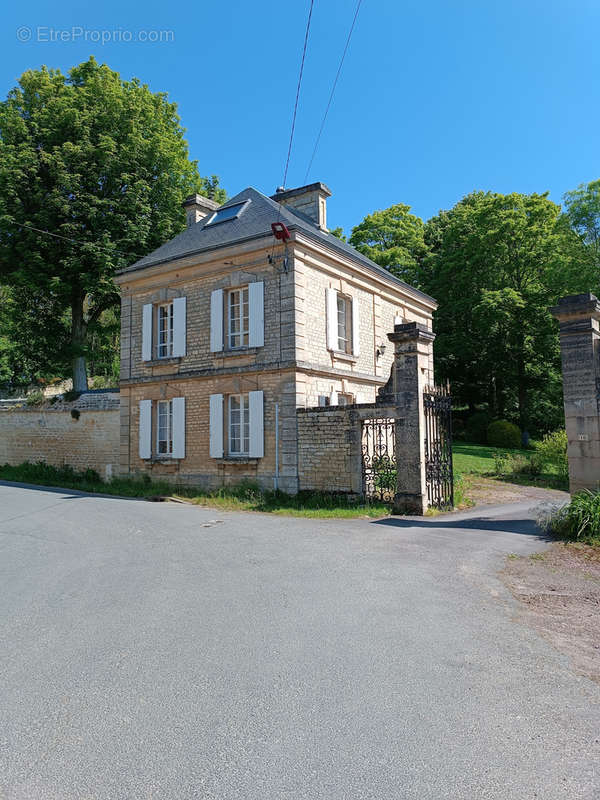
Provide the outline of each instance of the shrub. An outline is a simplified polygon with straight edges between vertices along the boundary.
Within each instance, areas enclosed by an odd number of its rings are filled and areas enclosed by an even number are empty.
[[[467,441],[481,444],[487,444],[487,431],[490,420],[489,415],[485,412],[477,412],[467,419],[465,427],[465,438]]]
[[[102,375],[98,376],[95,376],[90,379],[90,388],[95,390],[100,389],[116,388],[118,385],[118,378],[116,381],[113,376],[109,375]]]
[[[487,429],[487,438],[488,444],[492,446],[516,449],[520,448],[521,444],[521,433],[518,426],[505,420],[497,420],[489,425]]]
[[[542,441],[536,444],[536,457],[542,465],[542,469],[548,464],[556,465],[560,477],[564,479],[568,478],[567,436],[565,430],[558,430],[545,435]]]
[[[43,404],[45,402],[45,398],[44,394],[42,390],[36,390],[27,395],[26,402],[27,406],[35,406]]]
[[[600,544],[600,492],[586,489],[574,495],[570,503],[556,510],[545,519],[540,521],[543,527],[554,536],[561,539],[574,540],[596,545]]]

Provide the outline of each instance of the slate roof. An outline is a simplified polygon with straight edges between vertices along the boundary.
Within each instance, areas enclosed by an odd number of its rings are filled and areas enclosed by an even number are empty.
[[[271,234],[271,223],[279,219],[291,230],[297,230],[322,244],[360,264],[369,270],[406,289],[410,293],[428,302],[436,302],[433,298],[394,276],[389,271],[372,261],[347,243],[322,230],[307,216],[291,208],[278,203],[249,186],[219,208],[223,208],[250,200],[237,218],[213,225],[207,225],[212,215],[188,227],[181,233],[151,253],[120,272],[122,274],[185,257]]]

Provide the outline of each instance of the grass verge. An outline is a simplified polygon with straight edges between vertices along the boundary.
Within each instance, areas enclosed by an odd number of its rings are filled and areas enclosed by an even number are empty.
[[[170,497],[186,500],[196,505],[231,511],[253,511],[312,518],[346,518],[379,517],[391,514],[389,506],[383,503],[361,503],[341,494],[309,492],[302,492],[297,495],[289,495],[283,492],[263,490],[253,483],[248,482],[212,491],[202,491],[196,488],[179,486],[163,481],[116,477],[105,483],[94,470],[78,472],[67,466],[56,468],[42,462],[34,464],[26,462],[18,466],[0,465],[0,479],[4,480],[73,489],[88,492],[141,498]]]

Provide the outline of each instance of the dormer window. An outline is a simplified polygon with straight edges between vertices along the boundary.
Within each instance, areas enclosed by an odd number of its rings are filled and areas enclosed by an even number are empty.
[[[223,207],[217,210],[206,223],[205,227],[238,218],[242,212],[250,202],[250,199],[239,203]]]

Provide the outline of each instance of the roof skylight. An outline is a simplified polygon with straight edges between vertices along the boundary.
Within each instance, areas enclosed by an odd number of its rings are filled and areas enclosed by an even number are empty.
[[[246,200],[236,204],[223,207],[217,210],[207,222],[206,226],[228,221],[239,217],[245,207],[251,200]]]

